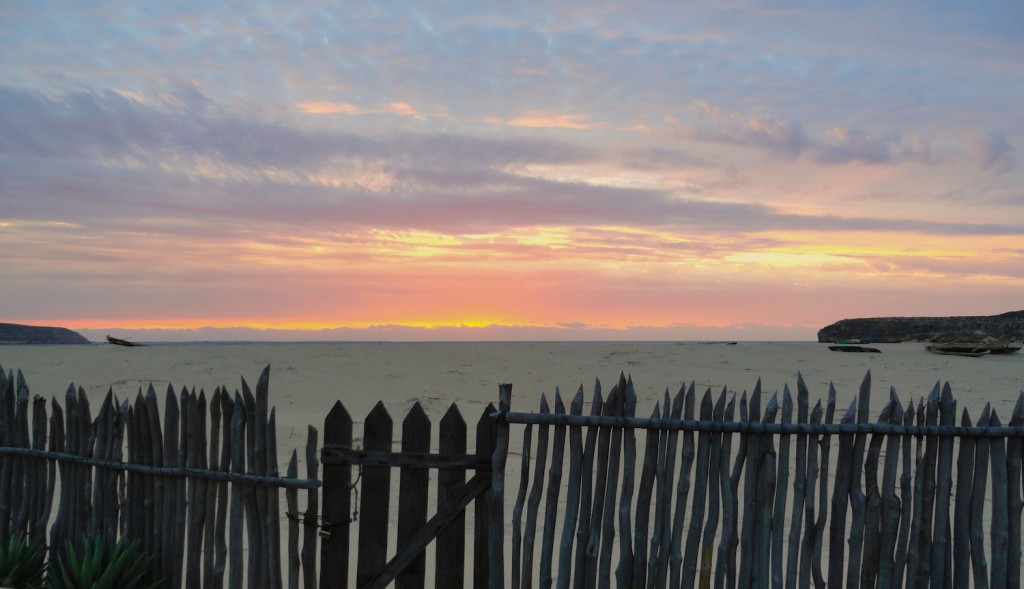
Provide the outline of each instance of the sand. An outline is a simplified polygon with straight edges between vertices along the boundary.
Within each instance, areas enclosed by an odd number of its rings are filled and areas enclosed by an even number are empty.
[[[975,421],[988,401],[1006,423],[1024,383],[1024,353],[973,358],[929,354],[921,343],[875,344],[881,353],[844,353],[830,351],[826,345],[808,342],[715,344],[711,343],[543,343],[354,343],[174,344],[129,348],[104,344],[85,346],[0,346],[0,366],[23,371],[32,394],[61,399],[70,384],[84,388],[96,407],[110,388],[122,400],[153,384],[161,396],[170,383],[178,392],[184,386],[211,391],[222,385],[237,391],[243,378],[253,386],[265,366],[271,366],[270,403],[277,408],[279,464],[284,465],[293,448],[302,456],[308,424],[322,430],[323,418],[337,400],[341,400],[358,425],[378,401],[383,401],[396,424],[395,445],[400,444],[400,420],[418,400],[435,424],[453,402],[469,424],[471,449],[475,423],[490,402],[496,403],[499,383],[513,383],[513,411],[537,410],[542,392],[550,399],[558,388],[567,402],[582,384],[588,404],[597,378],[607,393],[622,371],[633,378],[638,398],[637,415],[648,416],[667,388],[673,395],[684,383],[695,382],[699,393],[709,387],[716,393],[752,391],[759,377],[765,397],[788,386],[795,395],[797,374],[801,373],[810,390],[810,404],[826,399],[830,382],[837,388],[837,418],[853,400],[868,370],[872,379],[872,416],[882,409],[893,386],[905,405],[928,394],[936,382],[949,382],[960,409],[967,407]],[[512,451],[517,452],[522,428],[512,428]]]
[[[872,376],[873,413],[881,409],[892,386],[904,403],[928,394],[935,382],[949,382],[961,408],[967,407],[975,419],[987,401],[1006,419],[1024,384],[1024,354],[970,358],[925,353],[922,343],[878,344],[881,353],[838,353],[816,343],[747,343],[734,345],[689,343],[544,343],[390,343],[180,344],[127,348],[103,344],[84,346],[0,346],[0,364],[7,370],[22,370],[33,394],[61,398],[70,383],[83,387],[91,399],[99,400],[110,388],[123,399],[152,384],[161,392],[168,387],[194,386],[210,393],[220,384],[237,390],[243,377],[253,385],[264,367],[271,366],[271,403],[278,408],[279,442],[287,446],[291,431],[304,432],[308,423],[319,427],[334,401],[341,400],[357,422],[381,399],[393,414],[402,413],[418,399],[430,416],[441,415],[453,401],[468,419],[481,413],[488,402],[496,402],[499,383],[514,383],[513,410],[527,411],[537,407],[542,392],[551,397],[557,388],[569,398],[581,384],[589,397],[598,378],[607,391],[622,372],[632,376],[638,396],[638,414],[648,414],[667,388],[673,393],[685,382],[695,381],[699,392],[709,386],[714,391],[750,391],[760,377],[765,395],[789,386],[795,393],[796,375],[801,372],[811,391],[811,403],[826,396],[830,381],[838,390],[838,407],[845,408],[853,399],[867,371]]]
[[[264,366],[271,366],[270,401],[277,409],[279,463],[284,465],[293,448],[302,455],[308,424],[322,429],[323,418],[337,399],[342,401],[358,425],[377,402],[382,400],[396,422],[396,447],[400,439],[400,420],[417,400],[434,422],[455,402],[469,424],[471,449],[475,423],[489,402],[496,402],[499,383],[513,382],[513,411],[536,410],[542,393],[551,398],[557,387],[567,401],[582,384],[589,402],[597,378],[608,392],[622,371],[633,377],[638,397],[638,415],[647,416],[668,388],[674,394],[684,382],[694,381],[699,392],[709,387],[717,394],[724,388],[734,392],[751,391],[759,377],[765,397],[788,386],[795,394],[798,371],[810,388],[811,404],[826,397],[830,381],[837,388],[837,409],[840,413],[852,402],[868,370],[872,379],[872,415],[878,415],[894,386],[904,404],[928,394],[936,382],[949,382],[960,409],[966,407],[975,421],[988,401],[1006,423],[1024,384],[1024,354],[972,358],[932,355],[915,343],[875,345],[882,353],[837,353],[818,343],[740,343],[733,345],[699,343],[594,343],[388,343],[174,344],[129,348],[102,344],[87,346],[0,346],[0,364],[6,370],[22,370],[33,394],[61,399],[70,382],[82,387],[96,404],[109,389],[123,399],[152,383],[161,394],[170,383],[177,391],[186,385],[211,392],[221,384],[237,390],[243,377],[253,386]],[[511,452],[507,472],[512,488],[518,485],[522,428],[512,428]],[[360,424],[355,433],[359,444]]]

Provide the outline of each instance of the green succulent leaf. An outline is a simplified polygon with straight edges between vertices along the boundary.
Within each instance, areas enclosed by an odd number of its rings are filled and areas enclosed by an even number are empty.
[[[39,585],[46,571],[46,547],[36,539],[30,540],[20,532],[11,536],[6,543],[0,544],[0,586],[18,589],[35,587]]]
[[[80,557],[71,544],[67,545],[67,564],[63,558],[56,564],[57,574],[50,574],[47,578],[48,586],[52,589],[88,588],[93,589],[150,589],[160,586],[159,580],[145,587],[143,581],[151,560],[149,556],[142,554],[137,541],[123,539],[115,543],[96,538],[91,538],[84,541]]]

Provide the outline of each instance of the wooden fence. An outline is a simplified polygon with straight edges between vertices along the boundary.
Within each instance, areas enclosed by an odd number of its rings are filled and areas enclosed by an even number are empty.
[[[20,531],[49,545],[52,559],[70,542],[79,552],[84,535],[138,540],[143,552],[152,557],[148,580],[164,579],[163,587],[214,588],[225,587],[282,588],[282,570],[287,570],[288,588],[317,587],[316,563],[318,486],[317,430],[310,426],[306,451],[307,479],[297,478],[297,454],[293,451],[286,478],[279,477],[274,410],[268,410],[269,368],[263,371],[253,393],[243,379],[241,393],[218,388],[207,401],[204,391],[167,389],[162,421],[157,395],[151,385],[145,394],[140,390],[133,403],[119,401],[109,391],[94,419],[83,388],[68,387],[63,406],[54,399],[48,416],[45,398],[32,398],[21,372],[5,374],[0,366],[0,538]],[[288,529],[286,567],[282,564],[279,488],[286,489]],[[306,489],[306,510],[299,514],[298,490]]]
[[[835,390],[830,388],[827,401],[810,407],[808,390],[802,378],[797,381],[796,416],[790,391],[772,395],[762,412],[760,382],[749,397],[704,392],[698,407],[694,384],[656,405],[649,419],[637,418],[633,382],[622,377],[605,399],[598,383],[586,417],[582,387],[571,402],[568,414],[557,391],[553,414],[542,396],[539,413],[513,413],[507,405],[499,412],[500,428],[523,423],[522,469],[511,520],[510,587],[609,587],[614,580],[617,587],[878,587],[967,587],[1020,588],[1021,579],[1022,442],[1024,438],[1024,392],[1017,401],[1009,426],[1002,426],[996,411],[986,405],[975,427],[966,409],[956,427],[956,404],[949,386],[934,388],[928,398],[903,406],[894,390],[874,423],[869,422],[870,372],[854,401],[835,424]],[[503,475],[495,471],[495,494],[504,491]],[[638,433],[644,447],[638,463]]]
[[[905,407],[893,391],[874,422],[870,415],[870,372],[855,399],[836,423],[835,389],[811,408],[807,386],[798,376],[795,408],[788,388],[762,406],[760,382],[751,395],[705,392],[698,403],[694,384],[656,404],[650,418],[637,418],[633,382],[622,376],[605,399],[598,382],[586,416],[582,387],[567,408],[556,390],[553,412],[542,395],[539,413],[512,412],[511,385],[501,385],[497,410],[490,405],[476,424],[476,450],[467,452],[465,422],[454,404],[440,422],[436,454],[431,452],[431,422],[417,403],[402,422],[401,452],[394,452],[394,424],[383,403],[376,406],[363,423],[362,448],[353,444],[353,421],[339,401],[324,422],[323,509],[319,514],[317,431],[311,427],[306,451],[307,479],[299,479],[294,451],[285,478],[277,473],[274,411],[267,408],[269,370],[263,372],[253,394],[243,380],[241,393],[217,389],[207,405],[204,392],[168,390],[162,420],[153,387],[129,404],[108,395],[94,420],[83,390],[68,388],[64,408],[54,400],[49,417],[44,399],[30,400],[23,378],[0,370],[0,537],[20,530],[46,541],[54,551],[85,533],[137,539],[153,558],[152,577],[163,577],[167,587],[281,587],[284,569],[289,587],[349,587],[351,564],[357,587],[463,587],[470,578],[473,587],[679,587],[985,587],[1019,589],[1021,578],[1022,444],[1024,440],[1024,392],[1018,399],[1008,426],[987,405],[975,426],[965,408],[956,427],[956,403],[948,385]],[[515,497],[505,491],[512,427],[523,444]],[[281,550],[279,488],[286,489],[288,533],[283,563]],[[436,514],[427,518],[431,469],[436,469]],[[425,547],[436,542],[433,580],[426,577]],[[473,534],[467,535],[466,509],[474,503]],[[400,468],[398,490],[391,487],[391,468]],[[306,510],[299,510],[299,490],[306,489]],[[466,552],[472,552],[471,574],[466,575]],[[397,517],[391,513],[391,497],[398,496]]]

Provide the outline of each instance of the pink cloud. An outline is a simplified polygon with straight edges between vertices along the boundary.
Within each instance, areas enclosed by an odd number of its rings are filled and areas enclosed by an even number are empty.
[[[298,103],[299,109],[309,114],[358,114],[362,111],[359,107],[351,103],[343,103],[323,101],[307,101]]]
[[[380,114],[391,114],[417,118],[422,115],[410,104],[403,102],[396,102],[373,107],[365,107],[346,102],[314,101],[305,101],[297,104],[298,108],[307,114],[320,115],[342,114],[357,115]]]
[[[508,125],[517,127],[544,128],[585,129],[593,129],[600,127],[587,121],[589,116],[581,114],[567,115],[537,110],[533,110],[507,121]]]

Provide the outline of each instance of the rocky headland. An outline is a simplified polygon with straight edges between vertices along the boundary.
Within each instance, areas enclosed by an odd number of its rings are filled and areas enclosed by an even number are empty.
[[[89,344],[92,343],[77,332],[61,327],[32,326],[8,323],[0,323],[0,345],[5,344]]]
[[[1024,310],[989,316],[915,317],[889,317],[844,319],[818,330],[818,342],[827,343],[848,340],[858,340],[863,342],[894,343],[906,341],[950,341],[981,338],[987,336],[1015,339],[1024,338]]]

